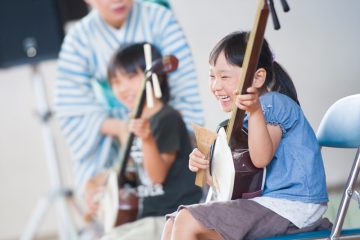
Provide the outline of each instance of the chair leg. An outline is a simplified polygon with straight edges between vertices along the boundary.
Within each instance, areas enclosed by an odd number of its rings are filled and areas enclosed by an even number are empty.
[[[346,185],[339,208],[336,219],[331,232],[331,240],[334,240],[339,239],[345,216],[349,205],[349,201],[351,200],[353,193],[355,189],[355,185],[360,169],[360,147],[359,147],[348,179]]]

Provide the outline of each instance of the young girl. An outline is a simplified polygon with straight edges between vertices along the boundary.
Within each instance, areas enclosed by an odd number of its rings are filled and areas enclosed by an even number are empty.
[[[188,132],[180,114],[167,104],[170,96],[169,88],[165,74],[158,75],[162,92],[162,99],[154,98],[153,108],[148,108],[145,103],[140,119],[132,119],[128,122],[122,121],[122,131],[112,133],[123,142],[126,138],[127,132],[133,132],[135,137],[130,154],[139,183],[138,192],[141,202],[139,217],[137,221],[119,226],[107,235],[103,239],[142,239],[145,235],[147,239],[160,239],[162,230],[165,223],[164,218],[165,214],[175,211],[180,204],[190,204],[199,202],[202,194],[201,189],[193,185],[195,174],[189,171],[187,160],[192,148]],[[115,54],[110,63],[108,70],[109,82],[116,97],[130,110],[134,111],[138,94],[141,88],[144,77],[145,63],[143,42],[124,47]],[[160,52],[152,45],[152,55],[153,61],[162,58]],[[95,194],[88,194],[90,200],[93,195]],[[97,206],[90,206],[93,210]],[[91,200],[87,203],[92,204]]]
[[[163,239],[179,240],[184,239],[190,240],[197,239],[224,239],[228,240],[243,239],[255,239],[261,237],[271,236],[299,231],[316,229],[321,222],[321,217],[326,211],[328,199],[322,158],[315,134],[300,108],[295,88],[289,76],[273,58],[271,51],[265,40],[263,44],[259,61],[252,85],[244,95],[236,95],[236,88],[241,72],[248,36],[247,32],[235,32],[222,39],[215,47],[210,55],[210,85],[211,91],[219,103],[223,111],[231,112],[233,103],[246,112],[243,126],[248,129],[248,141],[250,154],[253,164],[260,169],[266,167],[267,171],[264,189],[262,196],[251,199],[240,199],[223,202],[215,202],[186,206],[180,206],[175,218],[175,214],[169,215],[163,234]],[[209,161],[198,149],[194,149],[189,157],[189,167],[191,171],[196,172],[200,169],[209,169]]]

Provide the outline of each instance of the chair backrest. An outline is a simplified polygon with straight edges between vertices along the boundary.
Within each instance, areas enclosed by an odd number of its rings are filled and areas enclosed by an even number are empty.
[[[355,95],[347,96],[335,102],[327,111],[322,119],[317,132],[317,137],[318,141],[321,146],[329,147],[342,148],[358,148],[360,145],[360,93]]]

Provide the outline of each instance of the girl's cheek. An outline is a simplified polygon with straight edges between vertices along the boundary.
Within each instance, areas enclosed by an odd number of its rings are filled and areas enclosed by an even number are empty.
[[[212,81],[210,81],[209,85],[209,89],[214,95],[213,85]]]
[[[210,85],[209,88],[213,96],[216,96],[215,93],[216,92],[212,85]]]
[[[113,86],[113,90],[115,95],[117,99],[122,99],[121,92],[119,87],[115,86],[114,88]]]

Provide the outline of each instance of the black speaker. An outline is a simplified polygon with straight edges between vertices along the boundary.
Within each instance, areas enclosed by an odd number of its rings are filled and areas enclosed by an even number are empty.
[[[56,58],[58,54],[64,35],[61,17],[57,1],[53,0],[0,0],[0,67],[6,67],[26,63],[36,63],[40,61],[49,59]]]

